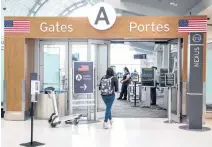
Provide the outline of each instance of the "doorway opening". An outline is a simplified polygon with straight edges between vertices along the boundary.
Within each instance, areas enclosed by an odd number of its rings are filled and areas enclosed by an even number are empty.
[[[44,91],[48,87],[54,87],[58,93],[62,94],[66,97],[65,100],[65,114],[72,113],[81,113],[85,116],[90,118],[94,117],[99,118],[103,116],[105,111],[105,105],[101,98],[101,94],[99,90],[99,84],[101,79],[105,74],[108,67],[113,67],[119,82],[123,76],[123,68],[128,67],[132,76],[135,71],[139,74],[138,82],[141,82],[142,68],[150,68],[153,66],[158,68],[155,71],[155,80],[159,83],[160,70],[166,68],[171,73],[175,73],[177,82],[177,87],[172,89],[172,111],[173,119],[178,122],[180,121],[181,109],[181,97],[182,89],[181,84],[182,64],[181,39],[178,39],[158,41],[154,40],[150,41],[122,40],[66,40],[56,39],[50,40],[44,39],[42,40],[37,40],[37,44],[39,44],[39,49],[35,56],[37,61],[35,67],[35,71],[39,73],[39,77],[41,82],[41,87]],[[156,106],[148,108],[140,107],[145,96],[151,99],[151,94],[147,92],[146,88],[139,84],[136,87],[136,93],[137,107],[132,107],[134,104],[134,87],[133,82],[128,85],[128,97],[126,101],[122,100],[115,100],[112,110],[113,117],[119,117],[123,118],[130,117],[134,118],[138,117],[140,118],[144,117],[149,118],[163,118],[167,117],[168,97],[168,92],[167,88],[157,86],[156,91]],[[92,95],[80,94],[73,94],[73,61],[92,61],[94,64],[94,92]],[[134,54],[146,54],[146,59],[134,59]],[[121,84],[119,84],[119,92],[121,91]],[[116,99],[120,96],[118,92],[116,95]]]

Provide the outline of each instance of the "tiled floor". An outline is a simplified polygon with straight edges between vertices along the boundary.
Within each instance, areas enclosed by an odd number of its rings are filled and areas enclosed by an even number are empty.
[[[162,109],[159,107],[158,106],[163,106],[163,98],[161,97],[157,97],[157,106],[153,106],[150,108],[142,108],[140,107],[140,103],[137,103],[137,107],[131,107],[135,104],[133,103],[128,101],[118,100],[116,99],[120,96],[119,95],[118,93],[112,107],[112,116],[122,118],[166,118],[167,116],[167,111]],[[79,108],[74,108],[74,113],[79,113],[84,115],[82,116],[86,116],[87,114],[87,108],[85,107],[77,107]],[[105,109],[105,106],[104,104],[100,106],[102,107],[97,110],[102,111],[106,110]],[[91,108],[93,110],[91,110],[93,113],[94,109]],[[103,100],[101,99],[100,99],[101,101]]]
[[[35,140],[45,143],[47,147],[212,147],[212,131],[202,132],[185,131],[178,128],[181,124],[166,124],[163,122],[167,119],[157,118],[153,118],[149,119],[145,118],[115,118],[113,128],[106,130],[102,129],[102,123],[97,123],[86,125],[87,124],[82,124],[77,127],[72,126],[68,125],[62,125],[57,128],[50,128],[46,121],[35,121],[35,129],[34,136]],[[1,123],[2,147],[19,147],[19,144],[30,140],[30,121],[21,122],[23,121],[16,122],[14,121],[4,121],[2,118]],[[209,127],[212,128],[212,124],[209,124]]]
[[[139,103],[136,105],[139,107],[131,107],[135,104],[128,101],[116,100],[115,100],[113,105],[112,108],[112,116],[122,118],[166,118],[167,116],[167,111],[166,111],[162,109],[158,109],[160,108],[156,106],[152,106],[151,108],[141,108]],[[163,105],[162,104],[162,99],[160,98],[161,99],[157,99],[157,104]]]

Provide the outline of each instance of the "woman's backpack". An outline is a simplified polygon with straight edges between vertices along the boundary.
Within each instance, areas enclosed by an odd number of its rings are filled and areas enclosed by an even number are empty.
[[[105,76],[101,79],[100,83],[100,87],[101,95],[107,96],[108,95],[112,95],[114,93],[114,89],[112,85],[112,78],[114,77],[106,78]]]

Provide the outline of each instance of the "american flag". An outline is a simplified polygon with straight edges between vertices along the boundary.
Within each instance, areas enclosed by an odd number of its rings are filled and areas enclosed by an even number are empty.
[[[79,69],[78,67],[78,71],[84,72],[89,71],[89,66],[87,65],[82,65]]]
[[[207,19],[191,19],[189,20],[185,19],[181,19],[183,20],[179,20],[179,23],[178,32],[207,32]]]
[[[7,33],[29,33],[30,31],[30,21],[28,20],[4,20],[4,32]]]

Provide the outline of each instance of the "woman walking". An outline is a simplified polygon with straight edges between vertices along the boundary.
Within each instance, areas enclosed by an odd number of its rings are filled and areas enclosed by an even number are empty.
[[[100,80],[100,85],[99,90],[101,91],[101,95],[104,102],[106,106],[106,109],[104,122],[103,127],[106,129],[108,129],[109,126],[108,126],[110,122],[110,125],[112,125],[112,119],[111,110],[115,97],[115,92],[119,91],[118,90],[118,81],[116,77],[114,76],[114,72],[112,68],[108,68],[106,72],[106,75],[102,77],[101,82]]]

